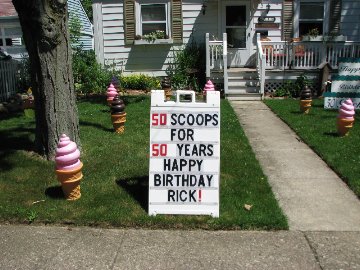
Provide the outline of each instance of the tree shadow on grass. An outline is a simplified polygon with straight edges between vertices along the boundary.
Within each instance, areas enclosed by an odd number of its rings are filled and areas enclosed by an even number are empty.
[[[121,187],[136,200],[145,211],[148,212],[148,181],[149,177],[147,174],[146,176],[142,176],[131,178],[124,179],[120,179],[116,180],[117,185]]]
[[[8,129],[0,131],[0,162],[2,171],[14,169],[15,165],[8,161],[8,157],[16,151],[19,150],[30,151],[34,151],[34,142],[30,139],[30,135],[34,134],[35,130],[34,128],[16,127],[18,128]]]
[[[96,123],[94,123],[86,121],[80,121],[80,125],[93,127],[99,129],[101,129],[107,132],[112,132],[113,134],[114,130],[115,129],[109,128],[108,128],[100,124]]]
[[[45,191],[45,195],[51,198],[56,199],[65,199],[65,197],[62,189],[61,186],[50,186],[52,187],[48,187]]]

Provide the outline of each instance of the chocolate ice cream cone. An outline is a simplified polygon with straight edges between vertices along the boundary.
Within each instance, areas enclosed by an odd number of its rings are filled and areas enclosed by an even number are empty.
[[[337,128],[339,136],[347,136],[349,132],[349,130],[353,127],[354,119],[352,118],[353,119],[342,118],[338,118],[337,121]]]
[[[80,180],[82,179],[83,175],[81,170],[83,166],[82,162],[77,168],[70,170],[56,170],[56,172],[58,179],[62,186],[62,189],[67,200],[76,200],[80,198],[81,197],[80,186]]]

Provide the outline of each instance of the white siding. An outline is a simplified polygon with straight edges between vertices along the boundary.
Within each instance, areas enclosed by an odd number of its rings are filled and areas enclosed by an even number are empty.
[[[100,43],[102,38],[103,52],[104,57],[102,63],[107,64],[116,64],[117,68],[122,69],[126,72],[148,73],[157,76],[164,76],[166,69],[173,58],[174,52],[183,46],[161,45],[137,45],[125,46],[124,38],[123,1],[115,0],[105,0],[101,5],[101,15],[102,19],[101,23],[103,28],[102,31],[95,26],[96,41]],[[203,43],[205,38],[205,33],[209,32],[213,35],[217,35],[218,31],[217,20],[217,0],[212,0],[207,3],[206,15],[203,15],[201,11],[203,0],[183,0],[183,35],[184,47],[188,43],[191,35],[197,43]],[[101,45],[97,45],[96,54],[101,53]],[[100,56],[98,60],[102,60]]]
[[[87,15],[80,2],[80,0],[68,0],[68,7],[69,17],[75,16],[80,20],[82,28],[81,29],[81,36],[79,39],[79,43],[83,45],[83,49],[88,50],[93,49],[93,27]]]
[[[268,31],[268,36],[271,40],[272,41],[281,41],[281,37],[282,11],[282,1],[280,0],[274,0],[270,1],[263,1],[263,3],[258,4],[256,10],[253,15],[253,23],[254,27],[252,27],[256,30],[263,30]],[[259,18],[262,14],[267,16],[268,17],[275,17],[275,24],[279,27],[275,28],[264,28],[256,27],[258,23]],[[266,13],[268,2],[270,5],[270,9],[268,13]]]
[[[342,0],[341,22],[340,29],[341,34],[345,35],[346,36],[348,41],[360,41],[360,1],[358,0]]]

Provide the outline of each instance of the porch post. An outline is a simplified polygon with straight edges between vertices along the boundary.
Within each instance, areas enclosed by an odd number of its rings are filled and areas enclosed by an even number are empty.
[[[228,91],[228,82],[227,65],[227,33],[223,33],[223,69],[224,87],[224,91],[226,95]]]
[[[205,42],[206,52],[206,79],[208,80],[210,77],[210,55],[209,38],[209,33],[206,33],[205,40],[206,38]]]

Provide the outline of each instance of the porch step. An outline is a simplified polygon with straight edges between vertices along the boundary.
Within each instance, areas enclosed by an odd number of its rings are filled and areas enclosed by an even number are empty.
[[[227,94],[226,97],[229,100],[242,100],[251,101],[258,100],[262,100],[262,95],[259,93],[249,93],[241,94],[237,93],[239,94]]]
[[[230,69],[228,72],[228,88],[226,92],[226,98],[233,100],[261,100],[260,88],[259,86],[258,75],[256,69],[242,68],[236,69]]]

